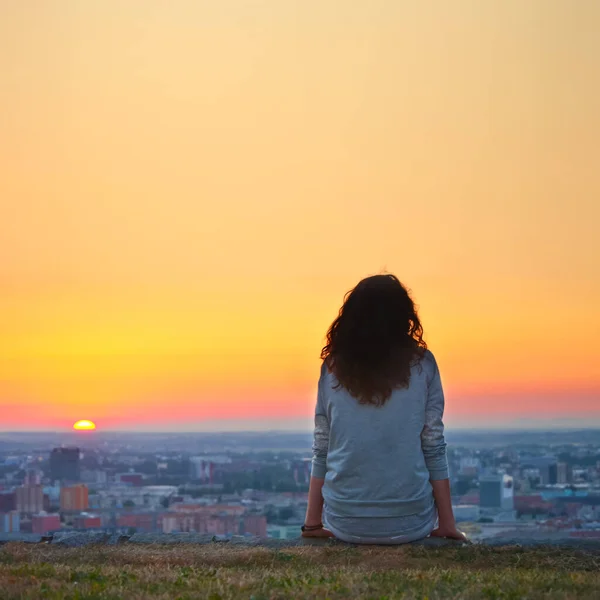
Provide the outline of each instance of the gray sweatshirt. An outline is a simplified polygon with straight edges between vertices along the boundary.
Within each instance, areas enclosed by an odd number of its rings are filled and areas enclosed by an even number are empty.
[[[443,422],[444,398],[439,370],[433,354],[428,350],[420,363],[412,368],[409,387],[395,390],[383,406],[362,405],[344,389],[333,389],[338,380],[323,364],[319,381],[315,420],[312,469],[312,476],[324,478],[323,497],[328,510],[341,517],[396,517],[416,514],[428,509],[433,501],[430,480],[448,479],[448,470]]]

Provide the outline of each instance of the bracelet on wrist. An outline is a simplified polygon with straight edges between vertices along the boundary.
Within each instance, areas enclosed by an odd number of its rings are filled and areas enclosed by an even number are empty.
[[[305,524],[301,526],[301,531],[304,532],[314,531],[318,530],[323,529],[323,525],[324,524],[320,523],[317,525],[309,526],[305,525]]]

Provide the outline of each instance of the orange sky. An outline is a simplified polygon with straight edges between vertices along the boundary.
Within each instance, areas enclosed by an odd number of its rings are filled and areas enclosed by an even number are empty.
[[[81,417],[95,420],[99,429],[304,427],[311,419],[322,338],[346,291],[363,276],[388,269],[414,289],[430,345],[440,363],[447,392],[447,421],[453,425],[515,423],[518,418],[577,419],[588,424],[600,423],[600,76],[599,4],[591,0],[457,0],[450,2],[241,1],[155,0],[60,2],[7,0],[0,5],[0,429],[65,428]]]

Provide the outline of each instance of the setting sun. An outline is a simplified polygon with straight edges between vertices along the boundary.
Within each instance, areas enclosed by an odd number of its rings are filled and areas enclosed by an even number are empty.
[[[80,420],[73,424],[73,429],[78,430],[92,430],[96,429],[96,424],[89,420]]]

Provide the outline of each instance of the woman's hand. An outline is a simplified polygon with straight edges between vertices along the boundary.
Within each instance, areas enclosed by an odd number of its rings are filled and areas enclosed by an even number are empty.
[[[467,541],[466,535],[457,529],[452,506],[449,478],[439,480],[431,480],[434,499],[438,515],[438,528],[433,531],[430,535],[433,537],[440,537],[462,541]]]
[[[334,536],[332,532],[322,527],[322,528],[302,532],[302,537],[307,538],[329,538]]]
[[[467,541],[467,536],[462,532],[457,529],[455,524],[447,525],[441,525],[436,529],[431,532],[431,537],[439,537],[456,540],[463,541]]]

